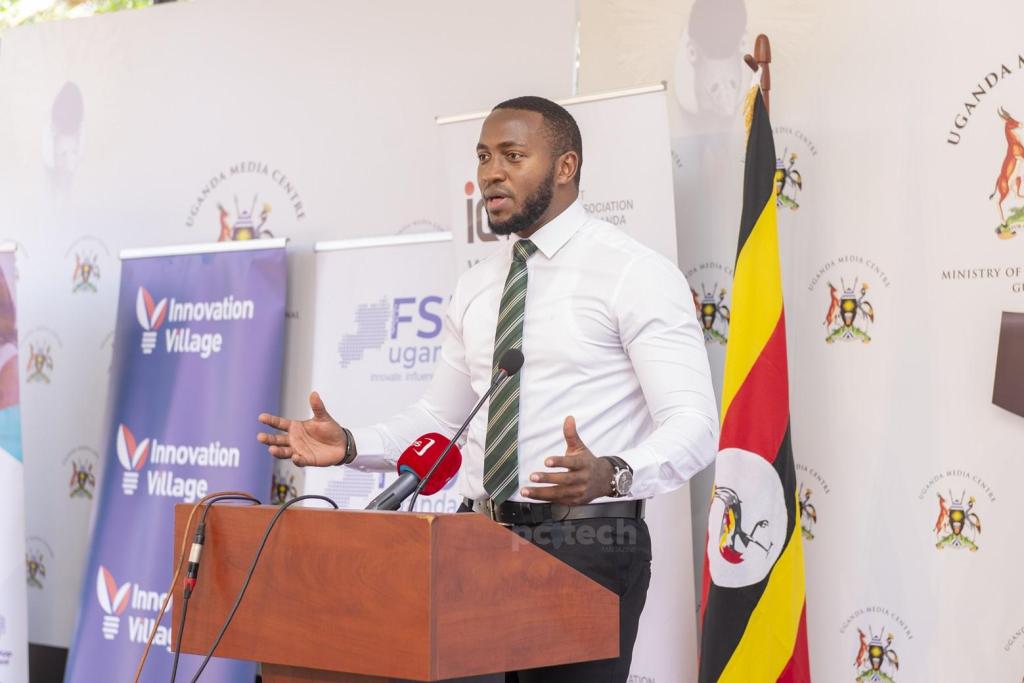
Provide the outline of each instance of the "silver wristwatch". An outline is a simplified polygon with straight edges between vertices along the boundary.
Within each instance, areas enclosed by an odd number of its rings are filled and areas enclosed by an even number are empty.
[[[613,456],[607,456],[613,467],[613,474],[611,484],[613,497],[625,497],[629,495],[632,486],[633,472],[629,465],[621,458]]]

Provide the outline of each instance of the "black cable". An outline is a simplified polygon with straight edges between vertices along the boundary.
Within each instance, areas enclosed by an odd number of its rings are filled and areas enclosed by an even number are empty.
[[[175,648],[171,674],[170,683],[175,683],[177,670],[179,661],[188,605],[193,590],[187,586],[183,590],[182,611],[177,638],[175,642]],[[197,528],[197,537],[203,539],[205,535],[206,518],[212,506],[221,501],[239,500],[253,503],[257,505],[262,503],[255,496],[232,494],[215,497],[204,503],[204,509]]]
[[[175,681],[180,655],[181,645],[181,641],[184,629],[188,605],[189,601],[187,596],[183,601],[182,611],[177,638],[175,644],[175,648],[171,674],[170,683],[174,683]]]
[[[227,495],[218,496],[205,503],[203,513],[200,519],[200,525],[205,526],[207,516],[210,510],[210,507],[216,503],[223,500],[240,500],[252,502],[258,505],[262,502],[254,496],[231,494]]]
[[[209,651],[192,679],[190,683],[196,683],[213,655],[240,605],[271,532],[280,517],[287,508],[296,503],[305,500],[315,499],[324,501],[331,505],[334,509],[338,509],[338,505],[331,499],[321,495],[309,494],[290,499],[281,505],[268,524],[236,599],[225,621],[217,635]]]

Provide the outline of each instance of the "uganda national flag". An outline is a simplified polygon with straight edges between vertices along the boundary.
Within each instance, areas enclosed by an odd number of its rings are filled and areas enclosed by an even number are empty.
[[[806,638],[804,573],[795,470],[790,441],[786,342],[776,215],[776,157],[768,113],[759,87],[754,87],[748,97],[747,116],[748,127],[742,215],[733,287],[732,312],[722,391],[722,427],[709,520],[704,569],[699,681],[730,683],[808,682],[810,678]]]

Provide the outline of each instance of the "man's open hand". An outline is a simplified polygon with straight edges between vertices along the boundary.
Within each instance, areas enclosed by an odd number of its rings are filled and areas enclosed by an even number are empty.
[[[328,413],[318,393],[313,391],[309,400],[314,417],[302,421],[290,419],[264,413],[259,415],[259,421],[282,433],[258,433],[257,438],[262,443],[268,445],[268,451],[272,456],[282,459],[289,458],[296,466],[328,466],[340,463],[344,458],[347,444],[346,437],[343,429]]]
[[[531,482],[550,484],[547,486],[533,486],[522,489],[521,493],[525,497],[537,500],[568,505],[580,505],[588,503],[597,498],[612,495],[613,466],[607,459],[596,457],[582,441],[577,432],[574,416],[565,417],[563,425],[563,432],[566,444],[565,455],[548,457],[545,461],[545,466],[550,467],[566,468],[564,472],[537,472],[530,475]]]

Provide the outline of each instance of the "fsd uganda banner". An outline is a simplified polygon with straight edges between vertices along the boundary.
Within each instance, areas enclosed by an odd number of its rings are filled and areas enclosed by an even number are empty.
[[[375,424],[414,404],[429,387],[440,351],[443,321],[455,280],[451,233],[438,232],[378,238],[317,243],[316,319],[313,358],[313,383],[333,417],[352,428]],[[304,492],[328,495],[344,508],[360,509],[396,478],[396,459],[376,456],[363,450],[352,467],[306,468]],[[455,512],[461,502],[456,477],[441,492],[417,499],[418,511]],[[279,463],[274,492],[284,499],[296,489],[288,469]]]
[[[172,576],[173,505],[193,502],[210,492],[233,489],[262,493],[271,477],[271,462],[256,440],[258,413],[278,411],[282,367],[286,269],[284,240],[237,245],[203,253],[152,256],[152,252],[124,252],[114,350],[112,401],[98,510],[65,682],[130,681]],[[141,681],[167,681],[171,662],[170,610],[161,623]],[[253,663],[213,660],[203,680],[251,682],[256,672]],[[200,657],[183,657],[177,677],[190,680]],[[215,531],[211,529],[206,542],[216,544]]]

